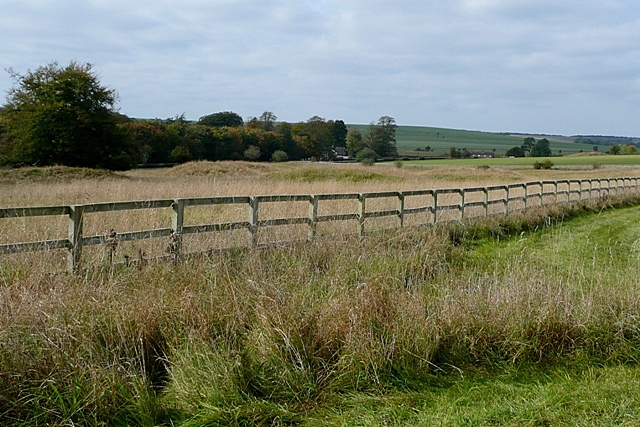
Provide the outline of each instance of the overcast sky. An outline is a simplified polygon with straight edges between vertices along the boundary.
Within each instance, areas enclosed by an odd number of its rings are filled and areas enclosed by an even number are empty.
[[[189,120],[220,111],[233,111],[246,118],[271,110],[281,121],[304,121],[315,115],[352,123],[369,123],[384,115],[393,116],[398,124],[492,131],[505,131],[571,135],[586,134],[640,136],[640,3],[636,0],[327,0],[126,0],[0,0],[0,59],[2,68],[24,73],[55,60],[65,66],[72,60],[92,63],[102,83],[118,91],[120,113],[139,118],[168,118],[184,113]],[[7,72],[0,71],[0,89],[4,94],[14,83]]]

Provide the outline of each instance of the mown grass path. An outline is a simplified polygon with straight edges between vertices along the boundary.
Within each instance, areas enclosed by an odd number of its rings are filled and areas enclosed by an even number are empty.
[[[610,281],[618,273],[633,269],[638,270],[640,266],[640,207],[631,207],[605,211],[595,215],[589,215],[556,225],[536,233],[527,233],[503,241],[493,240],[479,246],[468,252],[466,259],[470,266],[486,270],[505,267],[513,263],[526,263],[542,271],[552,270],[556,274],[563,276],[566,283],[579,285],[586,281]]]
[[[370,426],[495,426],[636,426],[640,424],[640,368],[633,359],[627,363],[607,361],[585,361],[578,358],[559,365],[534,365],[458,370],[452,368],[450,373],[434,377],[433,382],[412,386],[410,390],[379,396],[352,394],[315,414],[305,425]],[[619,286],[636,293],[640,277],[640,206],[603,211],[599,214],[576,218],[533,233],[526,233],[506,239],[476,242],[477,246],[465,250],[462,271],[473,271],[476,276],[487,275],[508,277],[515,270],[538,271],[542,280],[551,275],[577,291],[600,286]]]

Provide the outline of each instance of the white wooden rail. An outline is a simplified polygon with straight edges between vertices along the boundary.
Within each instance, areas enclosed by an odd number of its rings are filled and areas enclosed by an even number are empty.
[[[69,271],[76,271],[81,263],[83,247],[107,243],[108,236],[102,235],[85,236],[83,232],[84,215],[88,213],[170,208],[172,214],[171,227],[127,232],[113,234],[117,242],[154,238],[168,238],[172,256],[179,257],[182,252],[182,236],[194,233],[208,233],[242,229],[247,230],[248,246],[258,246],[258,231],[262,228],[301,224],[308,224],[308,239],[313,240],[316,235],[317,224],[323,222],[352,220],[357,221],[357,233],[364,236],[366,219],[396,216],[397,227],[404,227],[406,216],[427,213],[431,215],[428,223],[436,224],[445,211],[458,211],[454,217],[449,216],[444,220],[461,220],[469,217],[469,208],[480,208],[482,216],[508,213],[512,210],[519,210],[547,204],[579,201],[627,193],[639,193],[639,177],[572,180],[541,181],[504,185],[455,189],[439,189],[369,193],[302,195],[280,195],[173,199],[98,203],[63,206],[0,208],[0,219],[42,216],[68,216],[68,238],[4,244],[0,244],[0,255],[42,250],[68,249],[67,264]],[[248,212],[247,221],[229,222],[184,226],[184,207],[194,206],[232,205],[246,205]],[[309,216],[271,219],[260,219],[259,208],[262,203],[276,203],[281,202],[309,202]],[[318,215],[320,202],[350,200],[357,201],[357,212],[326,215]],[[397,199],[396,209],[367,211],[367,201],[380,198]],[[410,208],[405,207],[408,198],[427,196],[432,203]],[[496,212],[490,212],[490,206],[498,205]],[[511,209],[510,204],[517,204],[517,208]],[[545,198],[553,200],[545,204]]]

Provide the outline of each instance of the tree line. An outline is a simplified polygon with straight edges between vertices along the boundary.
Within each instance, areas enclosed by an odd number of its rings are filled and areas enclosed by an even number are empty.
[[[354,129],[350,133],[343,120],[329,120],[316,116],[299,123],[280,122],[274,113],[267,111],[256,117],[245,120],[235,112],[223,111],[201,117],[196,121],[189,121],[182,115],[167,119],[132,119],[116,111],[117,92],[101,84],[91,65],[72,62],[63,68],[54,62],[23,74],[8,70],[16,85],[8,91],[6,102],[0,109],[0,165],[16,166],[29,165],[61,165],[125,170],[140,164],[159,163],[180,163],[195,160],[231,160],[278,161],[308,159],[332,159],[336,153],[336,147],[347,147],[350,138],[349,152],[355,156],[366,150],[366,154],[375,158],[394,156],[397,152],[395,146],[395,119],[385,115],[363,135]]]
[[[526,137],[521,146],[515,146],[506,151],[506,156],[521,157],[548,157],[552,155],[549,139],[545,138],[537,140],[532,137]]]

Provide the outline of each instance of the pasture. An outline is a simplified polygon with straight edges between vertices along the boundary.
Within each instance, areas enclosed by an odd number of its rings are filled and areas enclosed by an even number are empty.
[[[465,148],[471,151],[476,150],[495,150],[498,156],[503,155],[510,148],[522,145],[525,135],[520,135],[440,128],[415,126],[398,126],[396,133],[397,147],[400,155],[413,155],[438,156],[448,153],[449,149],[453,146],[460,150]],[[593,152],[593,146],[588,144],[578,144],[573,142],[574,138],[561,136],[534,136],[537,140],[545,137],[549,140],[553,155],[564,155],[582,152]],[[349,125],[349,128],[355,128],[364,133],[368,130],[368,125]],[[417,147],[423,150],[428,146],[432,148],[433,152],[416,152]],[[599,146],[599,151],[606,152],[609,148],[605,146]]]
[[[408,165],[435,166],[446,166],[450,167],[461,166],[483,166],[506,167],[531,167],[537,162],[548,159],[553,163],[555,169],[581,168],[592,169],[598,169],[605,166],[630,167],[635,167],[640,166],[640,155],[617,155],[594,154],[590,155],[575,155],[555,157],[493,158],[465,159],[445,159],[423,160],[410,160],[403,162]]]
[[[128,266],[108,264],[76,274],[48,273],[37,262],[28,265],[0,256],[0,424],[10,426],[45,425],[141,425],[145,426],[266,425],[576,425],[637,425],[639,419],[640,295],[638,243],[640,236],[638,197],[622,196],[570,205],[554,205],[500,217],[372,233],[365,238],[337,233],[316,241],[262,249],[246,248],[209,254],[183,262]],[[541,179],[574,179],[639,175],[637,168],[616,167],[538,171],[530,167],[365,167],[356,165],[211,163],[202,162],[169,169],[87,175],[86,171],[65,169],[4,171],[0,191],[3,207],[182,197],[383,191],[503,184]],[[118,224],[151,224],[155,215],[131,219],[117,217]],[[89,227],[108,228],[112,219],[98,216]],[[3,239],[9,230],[0,222]]]

